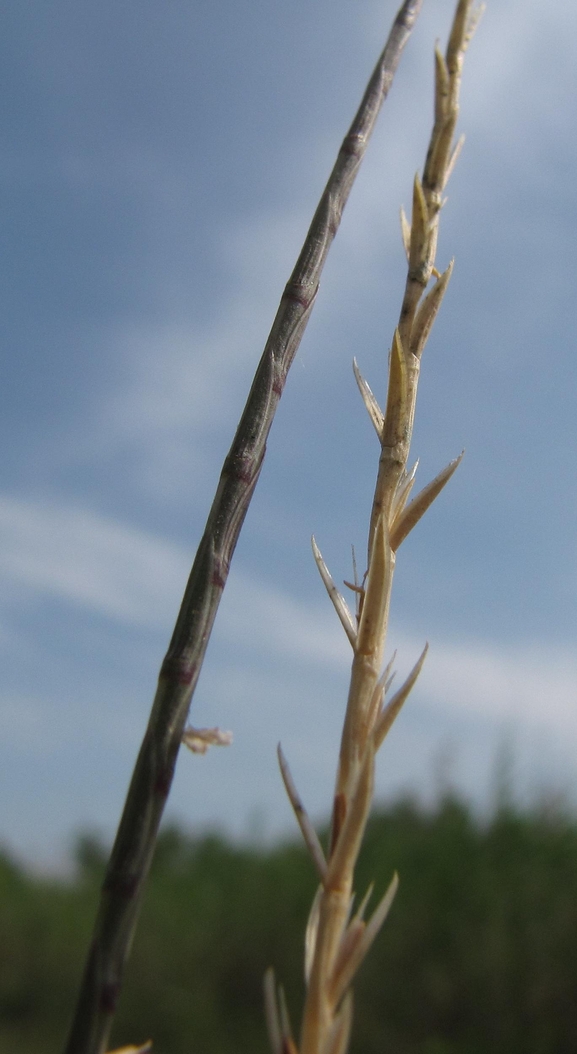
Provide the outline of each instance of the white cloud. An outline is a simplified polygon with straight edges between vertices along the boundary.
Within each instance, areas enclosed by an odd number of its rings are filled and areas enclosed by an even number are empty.
[[[74,506],[46,505],[4,497],[0,499],[0,573],[6,582],[17,583],[22,589],[37,596],[50,595],[134,627],[142,626],[167,630],[187,579],[192,555],[165,539]],[[522,725],[543,725],[560,733],[577,731],[577,659],[572,651],[531,643],[507,646],[499,642],[433,640],[417,689],[419,698],[448,712],[493,722],[512,720]],[[328,601],[312,605],[235,567],[231,574],[218,622],[219,639],[245,652],[249,665],[256,659],[266,660],[268,669],[280,660],[309,668],[311,664],[341,673],[350,665],[350,648]],[[400,671],[409,668],[420,652],[423,643],[393,629],[390,640],[398,649]]]
[[[291,822],[276,769],[275,747],[281,737],[300,789],[314,816],[325,815],[329,803],[346,695],[350,649],[328,601],[305,602],[239,568],[232,573],[218,618],[215,639],[194,705],[194,721],[234,729],[235,744],[213,760],[181,759],[170,813],[199,824],[221,821],[229,830],[246,831],[247,816],[261,801],[271,830],[285,829]],[[507,647],[498,641],[460,640],[433,639],[422,675],[383,752],[378,771],[378,794],[390,794],[411,787],[430,794],[434,756],[450,741],[458,763],[455,782],[479,802],[485,800],[495,748],[505,728],[529,745],[529,786],[535,771],[540,781],[554,783],[569,771],[566,745],[577,733],[577,660],[570,651],[529,644]],[[88,511],[5,498],[0,501],[0,577],[29,597],[56,596],[70,604],[73,617],[80,608],[138,628],[168,629],[188,571],[189,558],[177,545]],[[4,691],[0,719],[2,739],[15,763],[18,756],[45,760],[56,753],[75,785],[81,778],[77,755],[100,758],[110,766],[122,757],[129,769],[147,710],[138,685],[138,699],[104,691],[105,703],[94,704],[103,692],[97,679],[91,683],[89,699],[65,694]],[[417,658],[423,643],[393,626],[390,647],[398,647],[399,680]],[[104,822],[112,826],[118,805],[112,798],[84,805],[77,823]],[[137,644],[133,659],[142,661]]]
[[[119,388],[98,393],[89,440],[97,455],[121,449],[137,454],[140,483],[151,493],[174,496],[182,491],[183,481],[217,470],[241,410],[281,294],[312,214],[312,207],[302,208],[302,188],[296,184],[292,199],[276,209],[253,202],[224,229],[215,231],[210,253],[216,259],[224,280],[211,318],[202,325],[186,317],[155,325],[137,320],[123,324],[108,334],[107,342],[125,367]],[[440,25],[438,8],[425,9],[399,69],[398,82],[381,118],[385,133],[376,135],[348,204],[316,311],[322,311],[331,294],[331,317],[324,317],[326,339],[315,350],[315,357],[328,356],[341,313],[373,289],[385,287],[383,268],[395,269],[394,285],[403,280],[397,212],[401,202],[409,207],[412,174],[423,161],[432,113],[432,42],[448,19],[453,4],[445,4]],[[467,59],[462,126],[478,152],[496,160],[482,175],[490,184],[496,212],[492,215],[496,246],[513,219],[498,216],[504,154],[495,134],[498,123],[506,126],[508,159],[513,156],[528,180],[535,180],[537,145],[547,136],[551,121],[568,120],[572,110],[563,104],[564,78],[569,74],[570,32],[560,35],[546,5],[536,0],[530,4],[508,3],[489,5]],[[302,170],[305,181],[320,168],[319,156],[326,153],[326,175],[333,159],[327,143],[338,143],[348,117],[337,128],[320,130],[316,140],[290,145],[290,171]],[[157,184],[148,187],[147,205],[151,220],[161,214],[170,172],[156,172]],[[534,223],[536,240],[548,219],[515,215],[517,223]],[[534,76],[538,57],[555,67],[550,76]],[[398,256],[384,261],[383,246],[395,238]],[[384,29],[380,5],[371,22],[371,35]],[[564,3],[562,16],[568,26],[575,22],[575,7]],[[285,169],[287,146],[278,140],[278,171]],[[442,248],[442,263],[457,248],[462,255],[465,241]],[[456,212],[471,203],[468,194],[455,194]],[[180,188],[185,208],[186,186]]]
[[[191,465],[191,436],[207,441],[228,417],[241,409],[283,288],[311,217],[293,200],[276,210],[253,203],[249,212],[239,213],[233,225],[215,232],[212,250],[227,278],[217,313],[202,327],[187,321],[156,327],[134,323],[111,334],[110,342],[126,362],[126,382],[120,391],[105,394],[98,420],[105,444],[137,443],[148,462],[148,484],[166,489],[168,477],[177,488],[183,465]],[[515,139],[515,164],[531,178],[534,168],[530,160],[554,121],[569,119],[570,110],[561,104],[565,76],[571,69],[568,63],[571,33],[558,34],[558,21],[539,0],[529,4],[503,3],[488,7],[466,62],[474,68],[465,75],[462,126],[477,149],[495,155],[500,146],[495,138],[496,125],[506,121],[508,143]],[[385,105],[387,132],[373,141],[344,217],[330,276],[334,315],[338,318],[340,295],[350,298],[382,278],[383,243],[397,234],[399,204],[409,207],[413,169],[423,162],[432,111],[432,41],[438,30],[438,11],[431,9],[420,18],[427,28],[409,46],[418,48],[419,62],[408,51],[412,88],[409,93],[399,70],[402,86]],[[319,141],[300,143],[301,167],[306,179],[319,165]],[[545,63],[556,62],[551,77],[534,76],[539,55]],[[574,5],[564,4],[562,17],[568,26],[576,20]],[[497,185],[503,176],[498,162],[489,173]],[[321,143],[335,140],[335,134],[322,130]],[[283,144],[279,144],[279,167],[283,167]],[[292,143],[291,168],[297,169]],[[493,216],[495,229],[503,225]]]
[[[522,647],[506,646],[488,642],[472,642],[459,645],[448,643],[433,647],[427,661],[427,673],[422,690],[426,696],[433,697],[463,716],[473,715],[497,722],[510,721],[520,725],[543,726],[562,734],[577,734],[577,658],[572,651],[541,646],[536,642]]]
[[[232,272],[232,287],[214,306],[213,318],[204,326],[171,323],[166,329],[135,328],[131,331],[119,331],[114,337],[118,350],[127,360],[127,384],[125,390],[111,398],[103,420],[119,434],[138,432],[148,441],[162,433],[176,435],[183,429],[197,433],[213,432],[228,421],[231,407],[241,409],[247,396],[252,375],[262,352],[286,278],[286,258],[292,263],[289,246],[300,248],[300,233],[306,230],[305,218],[291,208],[274,213],[258,210],[249,218],[242,216],[234,228],[216,232],[215,249],[225,273]]]
[[[175,616],[176,604],[184,589],[194,554],[156,535],[73,505],[45,504],[0,496],[0,576],[29,594],[54,596],[133,627],[143,626],[166,630]],[[236,568],[230,577],[218,630],[224,639],[268,655],[289,657],[307,663],[342,665],[349,662],[349,648],[328,603],[312,609],[281,590],[255,580]]]
[[[432,640],[423,670],[414,692],[416,698],[432,710],[459,721],[480,721],[498,728],[506,725],[520,729],[545,730],[559,737],[577,734],[577,658],[571,649],[555,648],[535,642],[506,645],[498,641],[482,640]],[[407,669],[418,653],[421,644],[402,633],[398,638],[399,665]]]
[[[0,500],[0,573],[5,581],[15,583],[28,594],[54,596],[128,624],[158,627],[166,626],[171,606],[182,591],[190,565],[186,554],[176,546],[136,529],[76,507],[25,501],[3,496]]]
[[[218,467],[212,464],[215,442],[229,443],[246,398],[292,263],[306,229],[306,218],[291,208],[273,214],[257,210],[248,221],[244,215],[233,229],[217,232],[214,247],[223,275],[220,302],[215,302],[209,320],[202,324],[190,318],[173,319],[157,326],[144,322],[124,323],[108,333],[105,340],[115,359],[123,364],[120,381],[114,391],[107,389],[98,394],[93,411],[90,446],[96,452],[126,450],[137,454],[141,482],[154,496],[182,494],[183,486],[203,472]],[[223,277],[232,271],[232,285]]]

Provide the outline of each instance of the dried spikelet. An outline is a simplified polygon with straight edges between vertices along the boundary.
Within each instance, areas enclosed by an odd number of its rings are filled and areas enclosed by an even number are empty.
[[[353,359],[353,368],[354,374],[359,390],[368,413],[376,431],[379,441],[381,440],[384,420],[384,416],[373,393],[368,384],[359,371],[356,359]]]
[[[465,141],[465,136],[463,133],[459,138],[454,148],[447,166],[443,183],[443,190],[444,190],[449,180],[462,149]]]
[[[323,1054],[344,1054],[348,1047],[352,1022],[352,995],[350,991],[344,999],[341,1007],[334,1019],[329,1031],[326,1043],[323,1050]]]
[[[376,721],[381,709],[382,703],[385,694],[387,677],[386,672],[376,681],[367,711],[363,743],[365,742],[373,729]]]
[[[399,480],[391,508],[390,521],[392,525],[404,508],[413,486],[419,462],[418,458],[410,472],[404,470]]]
[[[326,875],[327,865],[319,839],[301,800],[291,775],[288,763],[279,744],[277,749],[279,764],[285,788],[303,835],[304,840],[321,880],[324,881]]]
[[[368,813],[372,799],[374,779],[374,745],[369,741],[367,745],[355,788],[350,799],[350,804],[328,864],[325,886],[328,889],[338,886],[338,876],[349,871],[356,861]]]
[[[412,327],[410,341],[410,350],[415,356],[420,357],[425,345],[443,299],[453,268],[452,260],[447,269],[440,276],[436,283],[421,301]]]
[[[304,966],[305,982],[308,984],[315,952],[319,921],[320,906],[322,894],[322,886],[320,886],[313,901],[307,922],[305,934],[305,953]]]
[[[412,279],[421,281],[426,284],[425,276],[429,258],[430,220],[427,203],[419,175],[417,173],[414,180],[410,251],[409,256],[409,267]]]
[[[380,714],[384,697],[395,675],[394,672],[391,677],[391,669],[396,656],[396,651],[391,658],[382,674],[375,684],[367,710],[363,736],[361,741],[363,748],[373,731]]]
[[[411,394],[414,388],[413,378],[415,366],[418,370],[418,362],[413,355],[410,363],[401,335],[400,328],[397,327],[394,334],[389,364],[389,378],[385,416],[382,433],[382,447],[384,452],[386,448],[393,449],[399,444],[408,440],[412,426],[413,411]],[[392,494],[394,495],[398,481],[397,479]],[[401,473],[406,467],[406,463],[401,466]]]
[[[449,86],[450,84],[449,73],[445,59],[437,43],[435,47],[435,107],[434,114],[436,124],[445,118],[447,109],[447,102],[449,95]]]
[[[409,263],[410,255],[411,233],[411,226],[408,221],[403,207],[401,207],[400,214],[401,234],[407,260]]]
[[[385,516],[381,515],[378,520],[371,551],[371,556],[357,640],[357,652],[363,655],[377,655],[381,653],[386,627],[386,619],[389,598],[385,587],[390,575],[393,556],[389,542],[388,532]]]
[[[376,725],[374,733],[375,752],[378,750],[414,685],[421,671],[428,649],[427,643],[420,657],[403,684],[392,697],[383,711]]]
[[[445,486],[456,470],[464,455],[464,451],[459,456],[450,462],[429,484],[425,486],[407,507],[401,512],[392,525],[390,535],[390,544],[393,551],[397,550],[402,542],[421,518]]]
[[[330,599],[345,631],[353,649],[356,647],[357,635],[357,631],[353,617],[344,598],[337,588],[335,584],[313,536],[311,540],[314,558],[318,569]]]
[[[359,937],[351,946],[348,956],[339,960],[331,981],[331,998],[337,1004],[347,990],[384,922],[390,909],[398,887],[398,877],[395,873],[385,893],[367,924],[363,924],[359,931]]]
[[[362,940],[366,926],[364,919],[364,914],[373,891],[373,883],[371,883],[357,911],[344,932],[340,943],[332,974],[332,991],[331,998],[336,1006],[341,996],[335,996],[334,991],[337,980],[346,968],[349,961],[354,954],[357,947]],[[343,987],[341,994],[345,991]]]

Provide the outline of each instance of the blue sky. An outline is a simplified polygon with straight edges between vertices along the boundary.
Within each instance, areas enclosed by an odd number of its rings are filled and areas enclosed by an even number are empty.
[[[278,302],[335,155],[386,35],[397,4],[385,0],[166,2],[5,1],[1,55],[2,349],[0,519],[0,843],[36,866],[59,867],[79,829],[112,836],[149,709],[157,673],[218,476]],[[378,796],[414,791],[425,798],[450,781],[481,806],[487,805],[498,744],[512,744],[516,792],[526,798],[556,789],[577,799],[577,613],[575,343],[576,7],[563,0],[552,9],[542,0],[492,0],[466,60],[460,128],[468,135],[442,219],[438,266],[455,256],[455,273],[424,359],[413,450],[423,484],[464,447],[467,453],[455,479],[398,554],[391,634],[402,674],[429,640],[431,649],[419,683],[381,754]],[[293,825],[276,769],[275,744],[281,739],[300,790],[314,817],[328,812],[348,675],[349,649],[318,578],[309,547],[313,530],[335,579],[350,577],[350,545],[363,550],[379,449],[351,375],[353,354],[377,395],[384,397],[387,355],[405,277],[397,210],[409,206],[413,173],[422,166],[432,115],[432,50],[436,37],[445,40],[453,6],[444,0],[426,0],[324,272],[319,299],[282,399],[193,706],[193,722],[233,730],[234,745],[199,758],[183,752],[167,814],[196,831],[214,824],[236,835],[273,836]]]

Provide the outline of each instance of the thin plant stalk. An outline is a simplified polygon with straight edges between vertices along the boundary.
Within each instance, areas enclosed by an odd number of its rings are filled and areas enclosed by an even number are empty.
[[[104,1054],[122,984],[123,974],[135,929],[143,887],[151,861],[160,822],[169,791],[191,701],[229,569],[231,559],[260,471],[275,410],[316,298],[322,269],[382,104],[387,95],[402,52],[421,7],[422,0],[405,0],[396,16],[389,38],[370,80],[357,113],[341,147],[292,274],[286,286],[230,450],[223,467],[215,497],[193,565],[168,651],[162,664],[150,718],[138,756],[103,885],[98,912],[65,1054]]]
[[[359,599],[356,621],[336,587],[313,539],[313,551],[321,576],[353,650],[352,671],[337,772],[328,857],[319,856],[312,826],[296,790],[285,757],[281,754],[284,782],[321,880],[307,926],[305,960],[306,996],[299,1047],[284,1032],[270,975],[265,988],[267,1017],[274,1054],[344,1054],[348,1044],[352,1015],[351,982],[386,916],[396,889],[396,875],[368,922],[364,918],[368,896],[353,917],[353,888],[354,872],[373,796],[375,755],[416,680],[425,659],[426,648],[405,682],[390,699],[386,698],[391,664],[382,672],[396,550],[456,470],[461,458],[455,459],[407,505],[415,474],[407,469],[422,352],[450,278],[452,264],[440,275],[435,266],[439,221],[445,187],[462,143],[452,144],[459,110],[459,95],[463,58],[480,12],[472,11],[472,0],[459,0],[444,57],[437,46],[435,54],[435,118],[422,178],[415,176],[411,222],[402,214],[402,231],[409,266],[398,325],[394,333],[389,361],[388,392],[384,414],[355,364],[355,375],[368,412],[379,437],[381,450],[369,530],[367,568],[362,586],[352,585]]]

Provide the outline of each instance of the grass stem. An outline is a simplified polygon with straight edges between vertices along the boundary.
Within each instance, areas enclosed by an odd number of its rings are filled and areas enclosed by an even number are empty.
[[[151,863],[158,829],[170,788],[192,696],[195,689],[236,543],[262,466],[268,435],[280,396],[314,304],[322,270],[383,101],[387,95],[403,49],[419,12],[422,0],[404,0],[355,117],[341,147],[292,274],[286,286],[230,450],[223,467],[214,501],[191,571],[168,651],[162,664],[149,722],[140,748],[103,885],[99,907],[65,1054],[104,1054],[121,989],[125,965],[134,934],[144,884]]]
[[[375,756],[423,667],[427,646],[399,690],[388,700],[390,663],[382,674],[396,551],[451,477],[463,456],[455,459],[407,505],[416,469],[407,471],[422,353],[449,282],[452,264],[441,274],[435,265],[443,193],[463,140],[452,146],[459,109],[459,93],[464,56],[478,17],[470,0],[458,0],[445,56],[436,47],[434,123],[422,177],[414,177],[411,222],[401,213],[402,236],[409,264],[400,314],[390,350],[387,400],[384,414],[355,362],[354,373],[363,401],[380,441],[380,455],[369,529],[367,567],[361,588],[356,581],[351,587],[360,597],[356,631],[343,597],[339,594],[314,542],[314,555],[327,591],[354,651],[351,678],[338,765],[331,826],[330,849],[307,929],[306,952],[307,989],[298,1054],[345,1054],[351,1024],[351,982],[390,909],[397,885],[396,875],[368,924],[362,919],[366,902],[352,919],[354,872],[373,797]],[[312,835],[307,827],[304,838],[314,859]]]

